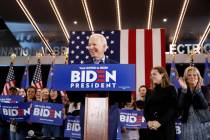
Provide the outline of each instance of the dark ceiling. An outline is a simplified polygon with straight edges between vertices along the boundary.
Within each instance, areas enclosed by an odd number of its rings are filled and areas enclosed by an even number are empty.
[[[210,0],[190,0],[189,6],[182,26],[180,35],[179,40],[188,38],[190,39],[199,40],[199,38],[203,33],[206,27],[210,21]],[[175,30],[178,20],[182,5],[185,0],[155,0],[154,12],[152,26],[154,28],[166,28],[168,38],[171,38]],[[117,19],[116,8],[115,0],[87,0],[93,24],[95,30],[100,30],[105,29],[109,30],[118,29],[117,23]],[[149,5],[149,0],[120,0],[121,14],[122,29],[135,28],[146,28]],[[82,5],[81,0],[55,0],[60,12],[67,27],[68,31],[79,30],[89,30],[87,22]],[[45,31],[56,30],[62,31],[51,8],[48,0],[23,0],[24,2],[36,21],[40,24],[53,25],[54,29],[46,27]],[[19,7],[16,0],[1,0],[0,5],[0,14],[6,22],[29,22]],[[167,22],[163,22],[163,18],[167,18],[169,20]],[[75,20],[79,23],[76,25],[72,23]],[[210,34],[207,38],[210,39]]]

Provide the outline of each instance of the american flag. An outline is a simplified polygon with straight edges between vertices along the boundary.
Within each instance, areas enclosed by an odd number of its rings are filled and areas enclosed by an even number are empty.
[[[6,80],[6,82],[3,89],[3,93],[1,94],[6,95],[8,95],[9,91],[10,88],[15,86],[16,81],[15,80],[15,76],[13,67],[13,63],[11,62],[8,74]]]
[[[110,58],[123,64],[136,64],[136,90],[137,92],[140,85],[150,85],[150,72],[153,66],[165,66],[166,63],[165,58],[165,29],[130,29],[128,30],[123,30],[119,31],[115,30],[113,31],[97,31],[94,33],[99,33],[104,35],[106,37],[109,48],[106,52],[106,56]],[[91,59],[89,54],[87,48],[89,36],[93,33],[89,31],[85,32],[76,31],[78,32],[71,32],[71,36],[69,46],[69,64],[83,64]],[[137,94],[137,99],[141,96]]]
[[[33,77],[31,84],[31,86],[35,87],[36,88],[42,88],[43,87],[42,80],[41,64],[40,59],[38,59],[38,60],[38,63],[37,63],[35,71]]]
[[[69,47],[69,64],[82,64],[88,61],[90,61],[91,58],[87,49],[89,37],[93,33],[89,31],[86,32],[71,32],[71,35]],[[106,37],[109,48],[106,52],[106,57],[110,57],[109,58],[114,60],[120,62],[120,54],[118,46],[115,45],[118,44],[119,46],[120,40],[119,41],[120,32],[118,31],[99,31],[94,33],[100,33],[104,35]]]

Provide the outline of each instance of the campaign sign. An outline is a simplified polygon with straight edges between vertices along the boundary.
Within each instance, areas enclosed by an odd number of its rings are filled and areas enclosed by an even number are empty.
[[[62,111],[64,107],[63,104],[59,104],[44,102],[32,102],[32,106],[31,110],[30,121],[33,122],[39,123],[46,124],[56,125],[59,126],[63,124],[63,111]]]
[[[129,128],[147,128],[147,124],[145,119],[143,115],[143,111],[138,111],[130,109],[121,109],[120,112],[120,122],[122,127]]]
[[[15,95],[0,95],[0,103],[14,103],[23,102],[24,100],[25,99],[21,96]]]
[[[135,77],[135,65],[131,64],[92,64],[72,65],[74,64],[68,65],[64,65],[58,64],[54,66],[53,88],[57,90],[76,91],[134,91],[136,90],[135,83],[136,82]]]
[[[181,140],[180,135],[181,137],[181,126],[182,124],[180,120],[178,118],[175,123],[176,133],[176,140]]]
[[[30,113],[30,103],[1,103],[2,115],[2,119],[8,121],[15,120],[17,122],[27,121],[29,119]]]
[[[64,133],[64,137],[68,137],[77,139],[81,139],[81,132],[80,121],[80,117],[78,116],[68,116],[66,121]]]

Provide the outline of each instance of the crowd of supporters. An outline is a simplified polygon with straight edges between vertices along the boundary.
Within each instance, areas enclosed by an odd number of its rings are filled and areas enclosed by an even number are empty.
[[[154,67],[151,72],[151,78],[152,88],[150,89],[143,85],[139,87],[140,100],[132,100],[131,102],[121,103],[120,107],[121,109],[144,110],[144,114],[147,123],[148,129],[141,129],[135,128],[131,129],[127,128],[121,128],[122,136],[123,140],[169,140],[175,139],[175,118],[181,118],[182,123],[181,132],[182,130],[181,138],[184,140],[208,140],[210,129],[210,118],[204,117],[205,120],[200,120],[198,112],[202,115],[202,111],[208,109],[208,103],[210,100],[210,96],[209,89],[202,85],[202,78],[197,68],[193,67],[189,67],[185,70],[184,77],[179,79],[180,87],[177,91],[170,83],[165,69],[161,67]],[[36,123],[33,123],[29,121],[25,122],[17,122],[13,120],[9,122],[5,121],[0,118],[0,140],[12,140],[35,139],[47,139],[51,138],[60,139],[73,139],[71,138],[64,138],[64,126],[60,126]],[[25,89],[14,87],[9,88],[9,95],[18,95],[23,97],[25,102],[31,102],[35,101],[40,102],[46,102],[62,104],[64,105],[64,121],[67,115],[79,116],[80,104],[79,102],[73,102],[65,92],[57,91],[53,89],[49,89],[45,88],[39,89],[32,87]]]

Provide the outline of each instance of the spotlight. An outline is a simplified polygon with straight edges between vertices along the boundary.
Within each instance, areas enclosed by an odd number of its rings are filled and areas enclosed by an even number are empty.
[[[167,18],[163,18],[163,22],[167,22],[169,20]]]
[[[75,20],[73,23],[76,25],[79,23]]]

